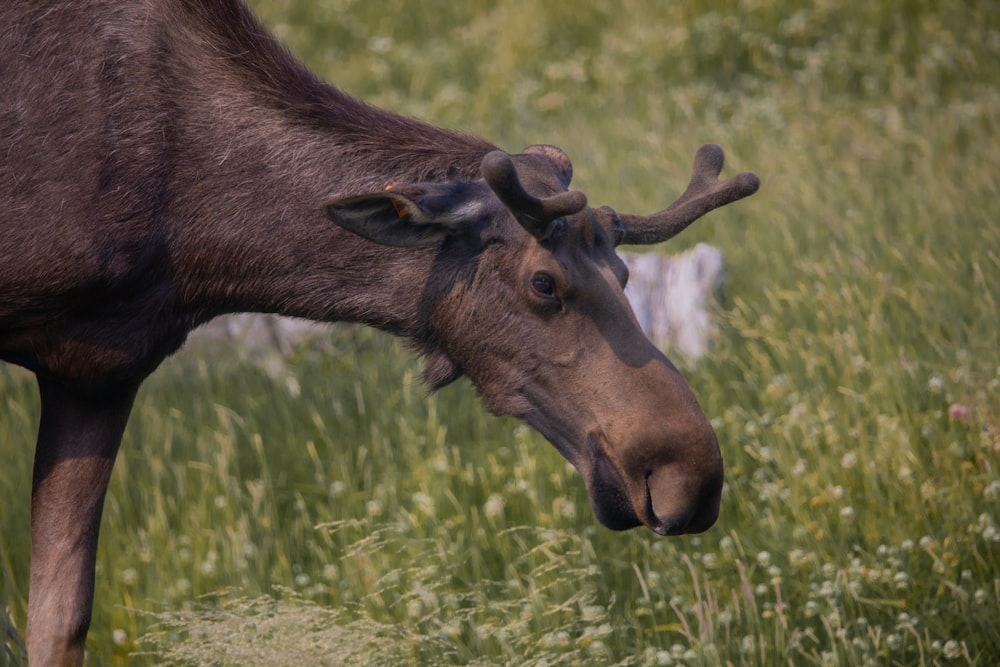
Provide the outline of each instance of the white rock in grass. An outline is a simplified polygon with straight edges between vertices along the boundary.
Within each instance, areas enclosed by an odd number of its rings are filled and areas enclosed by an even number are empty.
[[[652,253],[637,254],[621,253],[630,271],[629,282],[625,292],[643,329],[654,343],[661,347],[677,351],[690,358],[698,358],[705,353],[715,328],[711,315],[711,307],[723,289],[725,269],[720,249],[704,244],[697,244],[693,249],[679,255],[669,256]]]

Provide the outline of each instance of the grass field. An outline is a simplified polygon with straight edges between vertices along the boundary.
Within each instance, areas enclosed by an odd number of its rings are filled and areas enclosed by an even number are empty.
[[[267,373],[242,351],[185,349],[145,384],[128,429],[105,509],[99,555],[97,606],[87,650],[93,664],[292,665],[997,665],[1000,660],[1000,14],[989,2],[958,2],[946,12],[931,2],[710,2],[395,2],[260,0],[254,6],[292,50],[325,78],[373,103],[493,139],[513,152],[536,141],[562,145],[575,161],[575,184],[596,204],[638,211],[659,209],[683,188],[696,146],[713,140],[727,149],[729,169],[757,171],[763,187],[755,197],[713,214],[662,250],[673,253],[701,241],[720,246],[730,269],[718,340],[707,359],[680,363],[718,432],[728,467],[720,522],[704,535],[665,539],[644,530],[615,534],[596,525],[580,478],[549,445],[518,422],[486,416],[465,380],[429,398],[419,382],[420,362],[387,336],[351,326],[334,326],[328,347],[296,350],[282,373]],[[30,467],[38,408],[32,378],[6,366],[0,370],[0,621],[8,633],[0,660],[19,664],[27,598]]]

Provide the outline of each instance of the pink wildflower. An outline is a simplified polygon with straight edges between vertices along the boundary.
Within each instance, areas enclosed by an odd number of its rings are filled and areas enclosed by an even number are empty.
[[[962,404],[954,403],[948,407],[948,416],[951,421],[958,421],[967,422],[971,420],[971,412],[970,408]]]

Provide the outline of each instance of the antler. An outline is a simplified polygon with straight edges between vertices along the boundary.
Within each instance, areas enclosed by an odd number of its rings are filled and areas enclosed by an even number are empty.
[[[678,234],[698,218],[715,209],[752,194],[758,190],[761,181],[754,173],[745,172],[725,181],[718,180],[724,161],[724,152],[718,145],[707,144],[700,147],[695,155],[690,182],[683,194],[666,209],[651,215],[635,215],[623,214],[619,216],[624,233],[618,240],[618,244],[652,244],[662,242]]]
[[[485,155],[481,163],[481,172],[484,179],[497,196],[507,207],[523,227],[530,233],[539,238],[544,236],[551,222],[558,218],[574,214],[582,210],[587,204],[586,196],[580,191],[568,191],[542,198],[537,197],[526,191],[519,179],[516,166],[510,156],[502,151],[493,151]]]

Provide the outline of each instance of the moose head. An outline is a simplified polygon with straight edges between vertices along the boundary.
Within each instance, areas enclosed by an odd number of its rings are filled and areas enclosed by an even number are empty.
[[[573,171],[568,156],[555,146],[534,145],[515,155],[493,150],[481,160],[481,179],[460,182],[391,184],[382,192],[340,199],[326,205],[327,215],[339,225],[371,241],[390,246],[436,245],[435,267],[422,300],[424,331],[417,343],[430,358],[425,377],[436,388],[465,374],[472,380],[490,412],[522,418],[544,435],[584,476],[595,516],[607,527],[622,531],[642,524],[662,535],[705,531],[717,518],[723,481],[722,459],[716,435],[677,368],[645,337],[624,294],[629,272],[615,250],[620,244],[653,244],[672,238],[705,213],[757,191],[758,177],[746,172],[724,181],[718,179],[725,155],[717,145],[703,145],[696,154],[690,184],[677,201],[654,215],[620,214],[608,207],[590,208],[582,192],[568,190]]]

